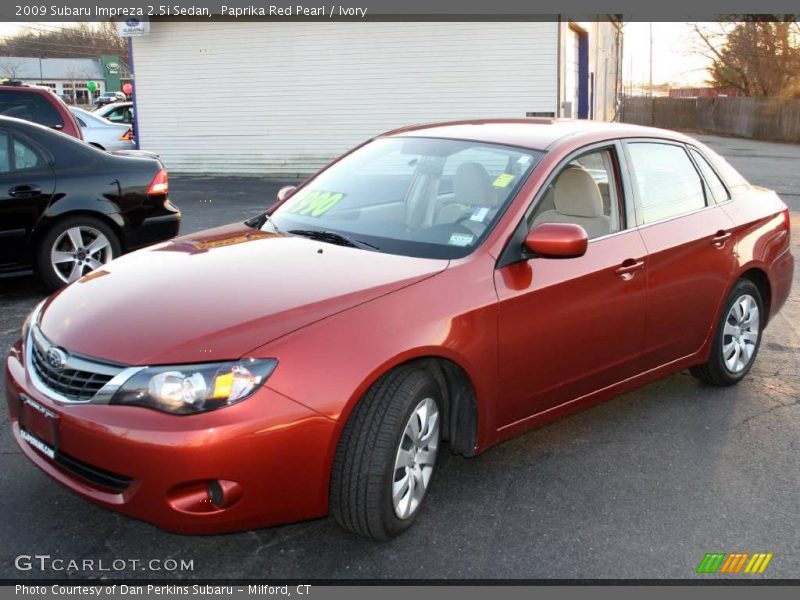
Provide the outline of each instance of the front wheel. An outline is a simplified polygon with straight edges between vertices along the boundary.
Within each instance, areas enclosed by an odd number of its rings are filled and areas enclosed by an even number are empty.
[[[437,384],[425,371],[412,367],[401,367],[389,373],[372,386],[353,411],[339,441],[331,478],[330,497],[331,512],[342,526],[363,536],[385,540],[400,534],[408,528],[419,513],[434,472],[441,438],[441,393]]]
[[[743,279],[738,281],[729,294],[716,327],[715,336],[708,361],[704,364],[691,368],[691,373],[703,382],[718,386],[728,386],[736,384],[748,373],[754,362],[760,346],[764,321],[763,299],[757,286],[749,280]]]

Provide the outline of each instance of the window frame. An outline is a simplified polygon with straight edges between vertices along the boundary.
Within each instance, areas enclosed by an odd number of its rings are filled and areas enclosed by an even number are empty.
[[[528,224],[529,220],[536,211],[549,186],[570,162],[587,154],[602,150],[610,150],[615,167],[615,177],[618,187],[618,202],[620,213],[620,230],[588,240],[589,247],[594,243],[622,234],[628,233],[639,227],[634,205],[631,175],[628,169],[627,157],[624,153],[623,139],[614,138],[585,145],[571,152],[552,168],[542,184],[527,203],[527,208],[500,254],[494,269],[499,269],[520,261],[535,258],[524,254],[523,247],[524,239],[531,228]]]
[[[681,141],[667,138],[647,137],[637,137],[635,138],[625,138],[621,140],[629,177],[635,216],[635,227],[639,228],[651,226],[708,210],[717,206],[716,200],[709,198],[710,191],[703,175],[688,149],[688,144]],[[678,147],[683,151],[692,167],[700,180],[705,206],[697,208],[649,222],[644,222],[643,208],[636,177],[636,171],[629,150],[629,145],[637,143],[643,143],[669,145]]]

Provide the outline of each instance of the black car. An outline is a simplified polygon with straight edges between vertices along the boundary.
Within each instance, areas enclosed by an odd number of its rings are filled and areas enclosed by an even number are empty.
[[[130,151],[118,154],[102,151],[81,141],[43,126],[14,118],[0,117],[0,277],[36,272],[48,288],[55,289],[71,282],[125,252],[173,237],[178,233],[181,213],[168,199],[167,172],[160,160],[152,155]]]

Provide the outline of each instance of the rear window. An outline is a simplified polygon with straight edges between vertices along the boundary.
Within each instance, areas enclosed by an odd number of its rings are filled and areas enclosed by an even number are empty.
[[[0,91],[0,115],[18,118],[34,122],[50,127],[64,127],[64,122],[59,112],[51,102],[43,95],[35,92],[15,91]]]

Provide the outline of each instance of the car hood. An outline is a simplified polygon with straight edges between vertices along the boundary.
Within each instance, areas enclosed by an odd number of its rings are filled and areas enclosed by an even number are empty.
[[[49,298],[39,320],[42,332],[52,342],[65,350],[127,365],[145,365],[200,362],[235,359],[264,344],[321,319],[428,278],[448,267],[446,261],[412,258],[338,246],[302,238],[262,232],[243,225],[231,225],[180,238],[126,255],[91,273]]]

